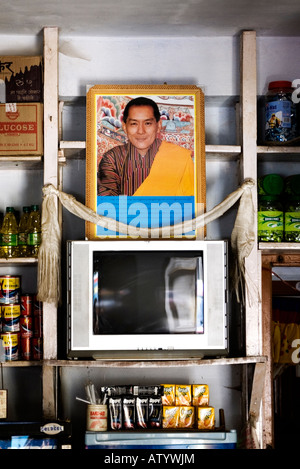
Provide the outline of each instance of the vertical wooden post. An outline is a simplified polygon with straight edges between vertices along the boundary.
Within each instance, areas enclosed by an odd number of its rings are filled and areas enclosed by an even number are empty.
[[[50,183],[56,188],[58,184],[58,27],[46,27],[44,30],[44,184]],[[57,309],[55,304],[43,303],[43,355],[44,361],[57,358]],[[56,411],[55,400],[54,369],[44,364],[43,369],[43,410],[45,418],[54,418]]]
[[[241,134],[242,156],[241,162],[242,166],[241,170],[243,179],[247,178],[251,178],[256,181],[257,177],[257,100],[256,77],[256,33],[253,31],[247,31],[242,33],[241,44],[241,62],[240,66],[241,82]],[[246,355],[260,355],[262,350],[261,325],[261,257],[257,247],[257,188],[255,185],[252,191],[255,214],[255,240],[254,247],[250,255],[245,259],[246,279],[246,284],[250,288],[246,292]]]

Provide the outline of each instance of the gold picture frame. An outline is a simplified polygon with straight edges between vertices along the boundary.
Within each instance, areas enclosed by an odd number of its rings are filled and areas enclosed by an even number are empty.
[[[188,148],[191,152],[194,165],[194,174],[193,215],[205,212],[206,202],[205,147],[204,106],[204,95],[201,89],[195,85],[164,85],[94,85],[87,91],[86,166],[86,206],[99,214],[107,216],[129,224],[128,219],[121,214],[121,209],[118,205],[119,212],[104,210],[104,201],[109,203],[117,198],[104,197],[97,194],[97,176],[99,163],[104,153],[116,145],[123,145],[126,141],[126,135],[122,127],[122,113],[127,102],[136,97],[146,97],[155,101],[159,108],[162,123],[160,135],[160,139]],[[86,222],[86,239],[91,240],[98,240],[106,238],[130,238],[131,236],[108,231],[90,222]],[[137,216],[131,223],[140,226],[140,221]],[[173,196],[173,200],[183,202],[180,198]],[[195,233],[189,233],[187,237],[196,237]],[[168,200],[163,195],[161,201]],[[123,203],[124,196],[118,199]],[[142,198],[144,200],[150,203],[148,199]],[[173,223],[177,223],[174,217]],[[145,222],[150,224],[149,220]],[[130,201],[134,200],[129,197]]]

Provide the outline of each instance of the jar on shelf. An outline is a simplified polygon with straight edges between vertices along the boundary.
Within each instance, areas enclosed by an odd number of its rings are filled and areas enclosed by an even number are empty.
[[[300,242],[300,196],[294,196],[289,199],[286,203],[284,218],[284,235],[285,241],[290,242]]]
[[[265,97],[265,119],[264,140],[266,144],[279,144],[291,142],[299,137],[299,131],[297,123],[297,109],[296,104],[292,99],[293,90],[291,81],[274,81],[269,83],[268,87],[268,91]]]
[[[258,213],[258,241],[265,242],[282,242],[284,237],[284,218],[283,207],[279,197],[273,196],[260,196],[259,200]]]

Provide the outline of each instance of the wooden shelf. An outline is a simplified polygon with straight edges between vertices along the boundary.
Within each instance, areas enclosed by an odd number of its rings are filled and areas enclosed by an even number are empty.
[[[78,360],[74,359],[70,360],[48,360],[43,362],[45,365],[61,367],[93,367],[116,368],[123,368],[127,367],[131,368],[172,367],[202,366],[235,365],[243,365],[261,363],[265,363],[268,359],[264,356],[254,356],[252,357],[222,358],[206,359],[168,360],[92,360]]]
[[[22,264],[23,265],[28,265],[37,264],[38,260],[37,258],[28,257],[24,258],[18,257],[20,258],[0,258],[0,265],[12,265],[10,264],[18,265]]]
[[[278,252],[283,251],[285,252],[290,251],[300,251],[300,243],[287,243],[284,242],[280,243],[264,242],[260,242],[258,246],[261,251],[267,252],[267,251],[271,252],[278,251]]]

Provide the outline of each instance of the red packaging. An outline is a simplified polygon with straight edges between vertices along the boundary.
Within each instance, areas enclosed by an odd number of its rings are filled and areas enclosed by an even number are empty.
[[[33,309],[33,313],[34,315],[38,315],[42,314],[43,306],[42,302],[37,300],[37,296],[35,294],[34,296]]]
[[[38,315],[33,317],[33,334],[35,338],[41,338],[42,336],[42,316],[40,315]]]
[[[30,337],[34,336],[33,335],[33,321],[32,316],[22,316],[20,319],[20,326],[21,338]]]
[[[21,337],[21,356],[23,360],[31,360],[32,356],[31,347],[31,337]]]
[[[41,360],[42,358],[42,339],[40,338],[32,338],[32,356],[33,360]]]
[[[32,303],[32,296],[29,294],[23,294],[25,295],[21,295],[21,315],[24,316],[30,316],[32,313],[32,308],[33,310]]]

